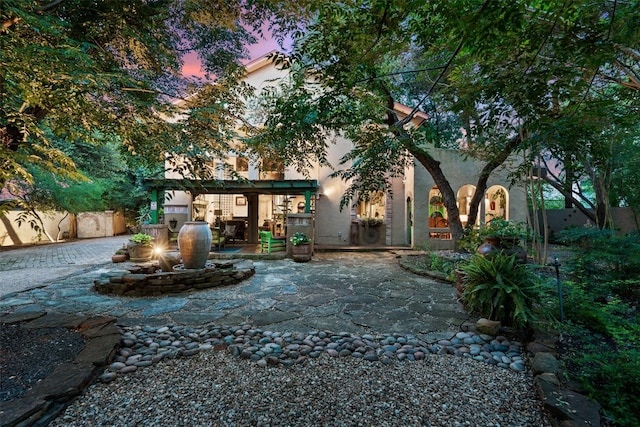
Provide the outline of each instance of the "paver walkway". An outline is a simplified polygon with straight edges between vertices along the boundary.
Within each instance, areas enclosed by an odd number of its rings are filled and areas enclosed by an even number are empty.
[[[87,239],[25,247],[14,249],[0,248],[0,297],[10,293],[40,286],[53,280],[91,270],[108,262],[115,251],[128,241],[128,236],[118,236],[106,238]]]
[[[428,342],[453,335],[467,316],[456,301],[453,288],[449,285],[412,274],[399,267],[396,256],[391,252],[335,253],[317,253],[310,263],[295,263],[290,260],[255,260],[256,275],[241,284],[172,296],[135,298],[100,295],[92,290],[93,280],[105,271],[121,269],[121,265],[110,263],[110,255],[126,241],[125,237],[86,240],[0,252],[0,313],[23,313],[37,311],[50,311],[115,316],[122,325],[162,325],[170,323],[192,325],[211,323],[229,326],[249,324],[265,329],[284,331],[332,330],[356,333],[411,333]]]

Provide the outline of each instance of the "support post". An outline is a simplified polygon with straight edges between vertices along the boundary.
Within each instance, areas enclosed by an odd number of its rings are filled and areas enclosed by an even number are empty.
[[[151,200],[150,207],[151,213],[150,224],[157,224],[158,222],[158,190],[155,188],[151,190]]]

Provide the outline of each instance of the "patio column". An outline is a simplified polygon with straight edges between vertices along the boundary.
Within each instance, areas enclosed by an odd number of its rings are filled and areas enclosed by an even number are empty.
[[[311,200],[312,192],[310,191],[306,191],[304,192],[305,202],[305,213],[310,213],[311,211]]]
[[[246,195],[247,199],[248,207],[248,217],[247,238],[247,242],[253,244],[258,244],[258,194],[251,193]]]
[[[151,191],[151,198],[150,207],[151,213],[150,224],[157,224],[158,222],[158,192],[157,188],[153,188]]]

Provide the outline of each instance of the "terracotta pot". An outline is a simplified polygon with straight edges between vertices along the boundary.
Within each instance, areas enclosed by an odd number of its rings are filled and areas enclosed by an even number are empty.
[[[128,242],[127,248],[129,255],[130,261],[135,262],[145,262],[150,260],[152,256],[153,250],[153,246],[149,245],[143,246],[142,244],[134,242]]]
[[[299,262],[309,262],[312,256],[311,251],[311,244],[301,244],[296,246],[296,245],[292,246],[292,257],[294,261]]]
[[[477,248],[477,253],[485,257],[490,256],[495,253],[502,252],[507,255],[515,255],[517,260],[522,263],[527,263],[527,251],[519,245],[519,239],[511,237],[490,237],[484,239],[484,242]]]
[[[485,257],[490,256],[493,254],[501,251],[500,243],[500,239],[496,237],[489,237],[484,239],[482,244],[477,248],[477,253]]]
[[[114,263],[118,263],[127,261],[128,257],[128,255],[126,254],[115,254],[113,255],[112,256],[112,262]]]
[[[527,252],[523,247],[519,245],[519,239],[514,237],[509,238],[505,237],[506,238],[501,238],[500,243],[501,247],[505,254],[510,255],[515,255],[517,260],[521,263],[526,264],[527,262]]]
[[[179,232],[178,237],[178,245],[183,264],[185,268],[190,269],[204,268],[208,259],[212,240],[212,235],[208,222],[198,221],[190,221],[184,223]]]

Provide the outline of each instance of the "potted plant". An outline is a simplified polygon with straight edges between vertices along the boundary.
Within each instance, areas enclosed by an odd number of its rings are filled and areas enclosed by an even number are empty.
[[[366,227],[371,227],[369,228],[377,227],[381,226],[383,224],[383,220],[381,218],[371,217],[361,217],[360,222],[361,226]]]
[[[496,206],[495,205],[496,200],[498,203],[498,208],[500,209],[501,215],[504,215],[504,213],[506,209],[506,193],[504,189],[500,188],[491,196],[491,201],[490,208],[491,210],[495,210]]]
[[[299,262],[307,262],[311,259],[312,255],[311,246],[311,241],[303,232],[297,232],[289,238],[292,245],[292,257],[294,261]]]
[[[138,233],[133,235],[129,239],[129,244],[127,245],[127,249],[129,254],[130,260],[134,262],[142,262],[150,260],[152,255],[153,249],[153,237],[147,234],[143,233]]]
[[[444,205],[444,200],[442,195],[441,194],[437,194],[433,196],[432,196],[429,201],[430,205],[436,206],[440,206]]]
[[[118,263],[126,261],[129,259],[129,253],[127,248],[124,244],[123,247],[115,251],[114,255],[112,255],[112,262],[114,263]]]
[[[522,263],[526,263],[527,259],[527,254],[525,249],[519,246],[520,240],[528,237],[528,230],[525,224],[506,220],[502,218],[494,218],[482,228],[478,231],[478,237],[484,242],[478,246],[477,252],[484,256],[490,255],[496,252],[504,251],[508,254],[515,254],[517,259]]]

